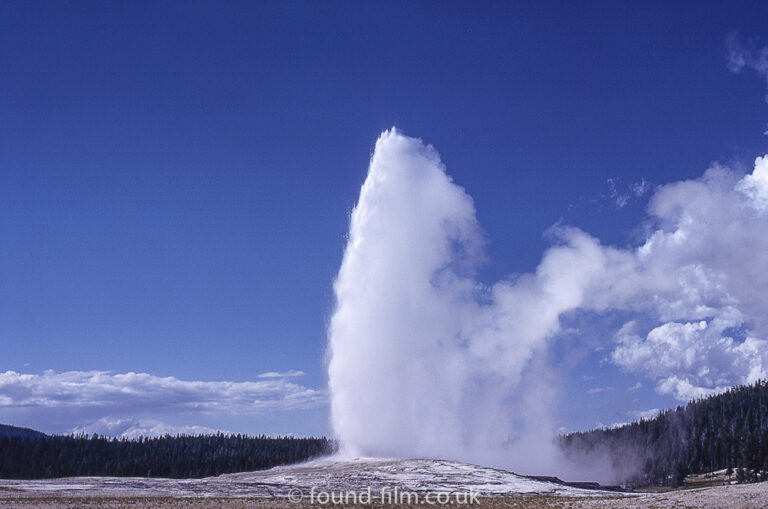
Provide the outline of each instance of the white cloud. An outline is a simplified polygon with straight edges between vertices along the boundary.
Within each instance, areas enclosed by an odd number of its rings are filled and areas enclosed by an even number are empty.
[[[272,377],[254,382],[204,381],[185,381],[172,377],[159,377],[145,373],[115,373],[100,371],[45,372],[41,374],[25,374],[9,371],[0,374],[0,411],[5,415],[12,415],[17,422],[34,418],[55,424],[57,433],[74,429],[109,429],[108,422],[119,426],[131,421],[134,428],[151,430],[152,426],[138,420],[160,415],[185,416],[192,420],[197,416],[257,415],[269,412],[310,408],[323,404],[326,399],[324,392],[292,383],[285,377]],[[129,428],[125,428],[115,435],[129,432]]]
[[[285,372],[268,372],[257,375],[258,378],[287,378],[300,377],[305,375],[305,372],[297,370],[290,370]]]
[[[646,194],[651,188],[651,184],[644,179],[639,182],[635,183],[630,186],[630,190],[631,190],[635,197],[639,198]]]
[[[687,378],[680,378],[676,376],[672,376],[658,380],[657,391],[662,394],[671,394],[680,401],[687,401],[723,392],[727,390],[728,386],[714,387],[709,387],[696,385]]]
[[[647,240],[632,252],[605,248],[606,265],[601,277],[590,293],[593,309],[627,309],[641,312],[659,321],[642,335],[634,322],[627,323],[617,335],[618,344],[610,355],[611,361],[626,369],[655,379],[657,391],[684,400],[720,391],[731,385],[751,382],[766,375],[768,368],[768,347],[764,339],[768,336],[768,276],[768,202],[768,157],[756,158],[753,172],[743,176],[725,167],[714,165],[700,179],[675,183],[659,188],[651,200],[649,210],[656,227],[648,231]],[[739,337],[734,337],[735,330],[740,330]]]
[[[615,388],[609,386],[607,387],[599,387],[591,388],[587,390],[587,394],[593,395],[596,394],[613,391],[614,389]]]
[[[594,312],[627,311],[635,313],[643,323],[652,322],[642,332],[636,323],[628,323],[617,335],[617,342],[608,358],[618,366],[653,380],[659,393],[672,395],[682,401],[724,390],[728,386],[751,382],[768,374],[768,294],[768,212],[768,156],[755,159],[753,171],[746,175],[716,163],[698,179],[674,183],[657,188],[649,203],[649,219],[644,242],[635,249],[620,249],[604,246],[580,230],[570,229],[569,241],[562,248],[574,255],[571,264],[583,267],[591,276],[583,280],[582,297],[573,308]],[[576,249],[576,239],[591,249]]]
[[[615,180],[610,177],[607,181],[609,188],[609,196],[614,202],[617,208],[621,209],[629,202],[630,196],[625,194],[620,193],[617,189]]]
[[[722,391],[730,386],[752,382],[765,376],[765,368],[768,364],[768,350],[764,341],[749,337],[742,344],[722,335],[722,330],[704,321],[690,323],[667,323],[653,329],[643,338],[636,334],[634,321],[627,323],[617,335],[618,345],[610,355],[614,363],[631,371],[643,373],[657,379],[657,391],[662,394],[673,394],[678,400],[687,400]]]
[[[766,81],[766,85],[768,85],[768,46],[760,48],[745,45],[736,34],[731,34],[727,40],[728,54],[728,67],[732,72],[737,73],[747,68],[754,70],[762,78]],[[768,103],[768,94],[765,99]]]
[[[626,414],[633,420],[639,420],[644,419],[649,420],[655,418],[659,414],[660,410],[656,408],[646,410],[638,410],[630,411]]]
[[[703,371],[698,365],[710,345],[703,339],[707,326],[705,321],[693,323],[668,323],[653,329],[646,338],[641,338],[634,333],[635,323],[630,321],[618,332],[617,339],[620,345],[611,353],[611,358],[616,364],[632,369],[642,369],[654,376],[662,376],[683,371],[694,371],[697,375]]]
[[[227,430],[196,425],[173,425],[150,419],[120,418],[116,419],[102,418],[94,422],[86,425],[74,427],[71,432],[75,434],[97,434],[120,438],[135,439],[142,437],[156,437],[168,434],[173,436],[181,434],[188,435],[200,435],[221,433],[232,434]]]
[[[753,173],[745,176],[738,184],[736,188],[749,197],[751,205],[757,210],[764,213],[768,207],[768,156],[765,157],[760,157],[755,160],[755,167]]]
[[[608,197],[614,204],[616,208],[621,209],[631,202],[640,198],[646,194],[651,188],[651,184],[644,179],[638,182],[633,183],[627,186],[621,186],[625,189],[620,190],[618,180],[609,177],[606,182],[607,182],[609,189]]]

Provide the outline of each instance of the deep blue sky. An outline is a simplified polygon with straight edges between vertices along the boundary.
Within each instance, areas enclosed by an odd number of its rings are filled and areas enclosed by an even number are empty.
[[[748,73],[731,74],[726,67],[726,38],[733,31],[766,43],[768,6],[765,2],[528,2],[4,2],[0,5],[0,372],[41,373],[45,369],[135,371],[184,379],[245,381],[264,371],[304,370],[303,385],[324,386],[325,326],[333,306],[332,281],[340,263],[348,219],[378,133],[393,125],[436,146],[454,179],[471,194],[490,242],[484,277],[492,281],[508,273],[533,270],[547,244],[542,232],[559,220],[581,227],[608,243],[626,246],[643,216],[643,201],[617,211],[606,196],[610,177],[622,188],[644,179],[654,185],[699,176],[712,160],[747,164],[767,150],[765,83]],[[251,432],[326,432],[325,409],[236,420],[216,424]]]

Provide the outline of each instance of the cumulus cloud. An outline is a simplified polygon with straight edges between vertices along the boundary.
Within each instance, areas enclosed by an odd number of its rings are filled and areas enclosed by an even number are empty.
[[[751,382],[766,375],[768,353],[765,339],[768,335],[768,295],[764,290],[768,284],[768,236],[767,192],[768,188],[768,157],[755,159],[753,171],[746,175],[716,164],[699,179],[671,184],[660,188],[652,198],[649,209],[654,228],[649,229],[646,241],[634,251],[614,252],[601,278],[591,291],[591,306],[600,309],[625,309],[643,312],[661,322],[640,334],[636,322],[627,323],[615,336],[618,344],[610,355],[611,360],[626,369],[657,380],[657,391],[684,400],[720,391],[731,385]],[[745,331],[740,337],[733,337],[737,331]]]
[[[747,175],[737,184],[736,188],[748,197],[753,208],[761,212],[765,212],[768,207],[768,157],[762,157],[756,159],[753,173]]]
[[[117,434],[128,432],[131,426],[135,429],[152,429],[136,418],[161,415],[186,416],[193,419],[195,415],[255,415],[267,412],[311,408],[325,403],[325,392],[302,386],[288,380],[286,376],[272,376],[255,382],[201,381],[186,381],[171,377],[160,377],[145,373],[115,373],[100,371],[78,371],[62,372],[46,371],[41,374],[25,374],[9,371],[0,374],[0,411],[5,415],[13,415],[17,421],[30,417],[45,415],[58,431],[81,430],[92,429],[95,433],[110,429],[107,423],[113,423],[118,428],[128,422],[134,423]]]
[[[732,385],[750,383],[765,376],[765,368],[768,364],[768,351],[765,341],[750,337],[740,343],[729,337],[723,335],[723,330],[705,321],[690,323],[666,323],[651,330],[644,339],[635,333],[635,322],[626,323],[617,336],[619,344],[610,356],[614,363],[629,370],[642,373],[657,379],[657,392],[664,394],[672,394],[678,399],[684,401],[722,391]]]

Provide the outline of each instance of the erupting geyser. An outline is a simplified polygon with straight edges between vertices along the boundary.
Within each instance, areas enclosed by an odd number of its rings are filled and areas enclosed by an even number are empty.
[[[565,250],[550,249],[536,274],[484,288],[473,279],[473,271],[482,259],[483,238],[471,197],[447,175],[436,150],[417,139],[404,136],[393,128],[379,137],[357,205],[352,213],[348,241],[335,288],[337,304],[330,326],[330,379],[332,422],[344,452],[353,455],[442,457],[509,465],[511,455],[504,448],[515,432],[543,439],[535,441],[539,459],[546,457],[541,449],[553,434],[541,409],[546,409],[547,391],[528,382],[524,397],[517,397],[522,374],[546,338],[557,330],[559,313],[580,303],[582,281],[599,266],[582,266],[576,271],[567,258],[581,255],[582,250],[599,249],[591,238],[564,230],[563,236],[573,244]],[[528,419],[535,421],[535,426],[525,426]]]

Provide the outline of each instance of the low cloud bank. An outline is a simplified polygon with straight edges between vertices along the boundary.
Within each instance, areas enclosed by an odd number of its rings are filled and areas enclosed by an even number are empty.
[[[158,435],[169,433],[201,433],[213,431],[208,427],[165,424],[157,420],[158,416],[169,416],[194,421],[196,416],[223,416],[258,415],[270,412],[312,408],[326,403],[326,394],[322,391],[305,387],[291,380],[304,374],[297,371],[282,373],[266,373],[256,381],[237,382],[221,381],[186,381],[171,377],[160,377],[145,373],[115,373],[100,371],[45,372],[41,374],[25,374],[8,371],[0,374],[0,413],[9,421],[42,425],[44,429],[59,432],[83,432],[134,437],[141,434]]]

